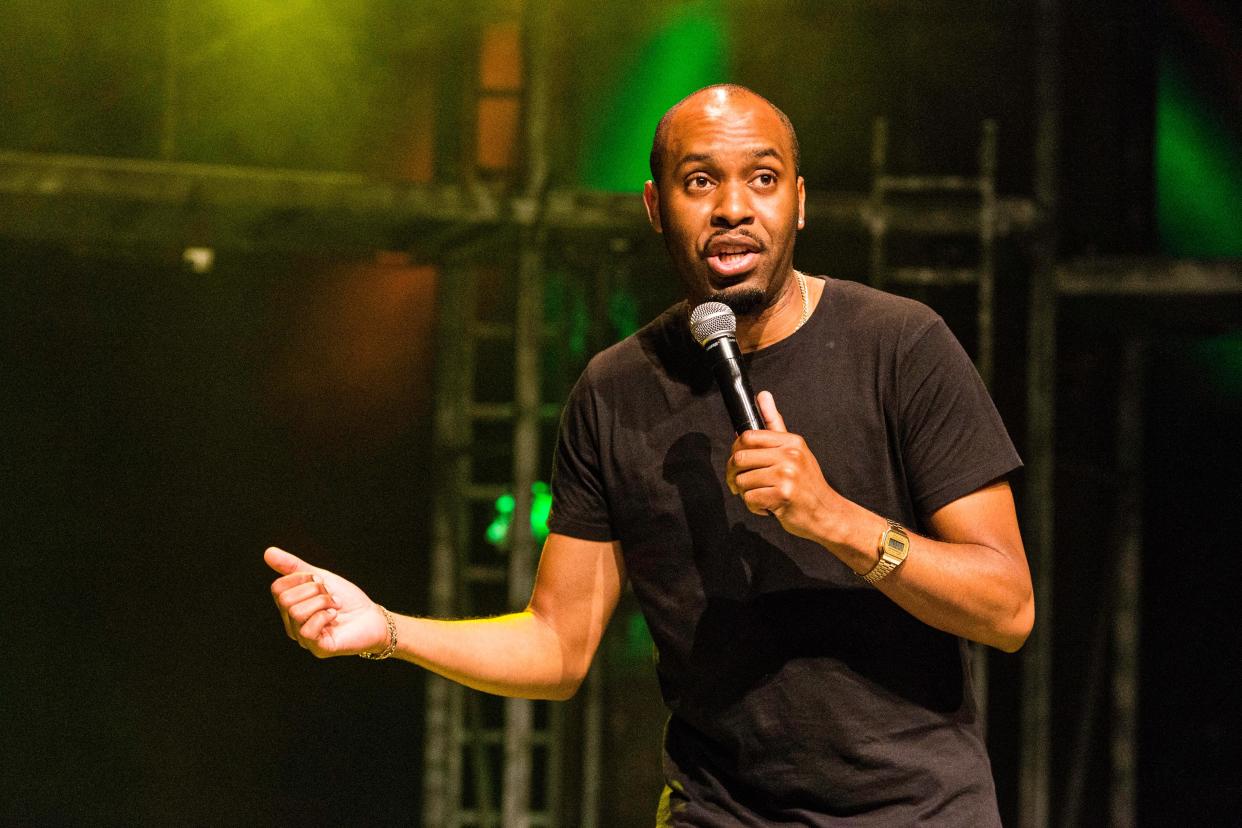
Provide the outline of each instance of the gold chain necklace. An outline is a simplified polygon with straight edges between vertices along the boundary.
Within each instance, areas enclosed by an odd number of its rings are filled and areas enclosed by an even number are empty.
[[[794,333],[801,328],[809,318],[810,314],[810,306],[809,295],[805,275],[799,271],[794,270],[794,274],[800,291],[802,302],[802,314],[794,330]]]

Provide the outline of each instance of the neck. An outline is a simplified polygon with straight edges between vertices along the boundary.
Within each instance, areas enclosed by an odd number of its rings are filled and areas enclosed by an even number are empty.
[[[803,322],[804,303],[795,270],[791,268],[775,301],[756,316],[739,317],[736,336],[742,352],[749,352],[767,347],[786,338],[796,331]],[[807,290],[811,288],[808,281]]]

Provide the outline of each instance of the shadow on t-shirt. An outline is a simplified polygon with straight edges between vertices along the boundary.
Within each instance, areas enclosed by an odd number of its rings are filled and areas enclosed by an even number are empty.
[[[823,683],[823,669],[833,670],[832,663],[923,708],[949,714],[963,707],[963,685],[961,673],[948,673],[939,667],[959,649],[957,640],[922,624],[876,590],[861,584],[844,587],[809,576],[782,550],[740,521],[730,524],[724,508],[726,494],[711,461],[711,445],[707,435],[692,431],[675,440],[664,458],[663,478],[677,489],[693,546],[693,562],[701,580],[705,601],[687,654],[660,652],[660,676],[670,707],[696,721],[705,721],[753,698],[770,695],[759,689],[771,684],[800,685],[805,681]],[[797,702],[818,703],[795,695]]]

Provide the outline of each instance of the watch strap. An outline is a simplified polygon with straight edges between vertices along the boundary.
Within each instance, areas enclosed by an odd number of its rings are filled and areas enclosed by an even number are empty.
[[[871,570],[860,576],[865,582],[873,585],[889,575],[903,563],[908,555],[909,545],[909,536],[906,530],[898,523],[890,519],[887,528],[881,535],[878,547],[880,559]]]

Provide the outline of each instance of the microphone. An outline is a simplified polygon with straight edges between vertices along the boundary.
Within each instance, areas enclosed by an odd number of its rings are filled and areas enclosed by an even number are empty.
[[[722,302],[710,301],[700,304],[692,310],[689,322],[692,335],[712,359],[713,372],[737,435],[748,429],[763,429],[764,425],[755,402],[755,397],[746,375],[741,352],[735,337],[736,318],[732,310]]]

